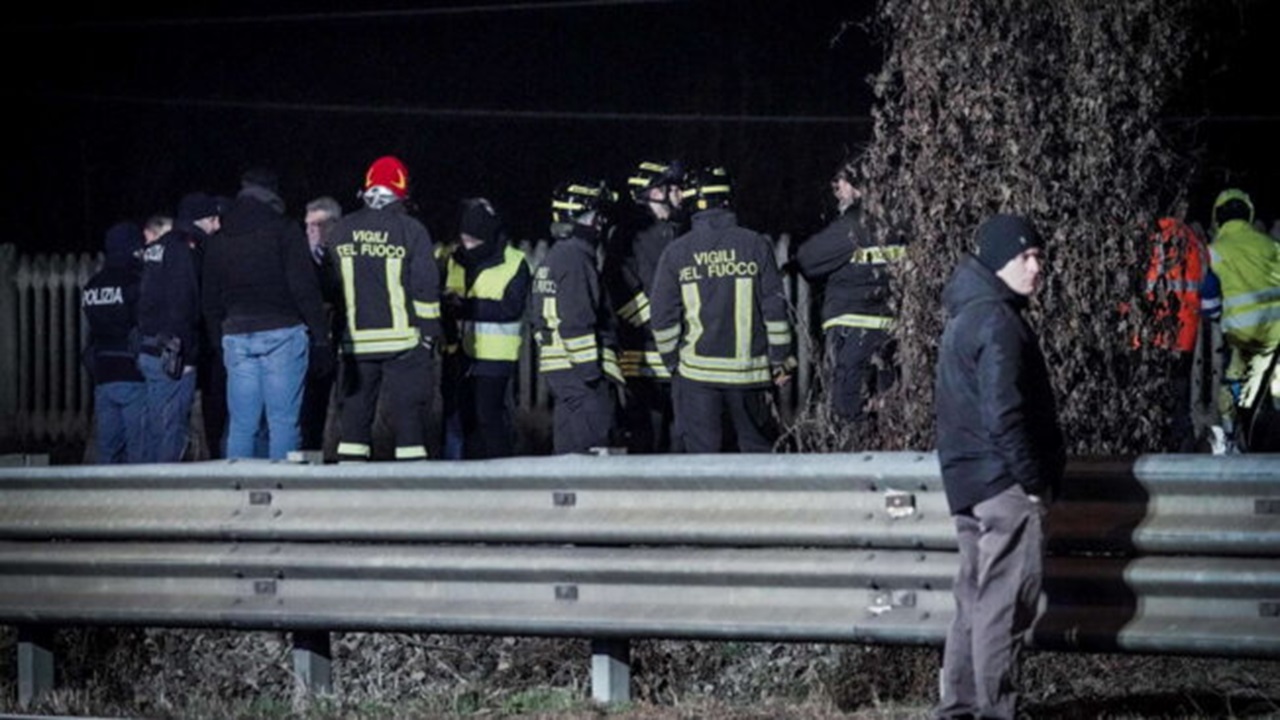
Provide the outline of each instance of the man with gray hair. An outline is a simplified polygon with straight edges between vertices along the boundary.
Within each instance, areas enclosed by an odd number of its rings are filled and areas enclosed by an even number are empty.
[[[325,195],[311,200],[305,206],[304,224],[311,255],[316,265],[322,298],[332,337],[337,339],[341,334],[343,301],[340,290],[332,281],[334,276],[333,263],[328,251],[333,228],[344,213],[341,206],[333,197]],[[300,416],[301,448],[305,450],[325,450],[325,430],[336,374],[311,372],[306,378]],[[328,346],[334,356],[325,365],[337,368],[336,344]]]

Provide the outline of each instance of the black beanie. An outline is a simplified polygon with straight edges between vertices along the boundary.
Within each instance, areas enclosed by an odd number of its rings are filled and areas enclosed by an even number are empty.
[[[995,273],[1011,260],[1029,248],[1042,248],[1044,243],[1042,238],[1032,225],[1029,220],[1021,216],[1005,214],[997,214],[984,221],[978,229],[976,235],[978,249],[976,254],[979,261],[986,267]]]
[[[203,218],[220,215],[221,211],[217,199],[203,192],[194,192],[183,196],[179,203],[176,220],[180,223],[192,223]]]
[[[460,232],[489,243],[495,240],[501,227],[501,220],[488,200],[483,198],[477,198],[466,202],[460,224]]]

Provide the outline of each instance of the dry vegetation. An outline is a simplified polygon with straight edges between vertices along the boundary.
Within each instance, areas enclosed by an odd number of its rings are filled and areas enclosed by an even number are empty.
[[[873,80],[879,98],[874,139],[863,159],[871,182],[868,209],[882,233],[903,233],[911,242],[908,262],[897,280],[901,381],[882,401],[879,426],[859,436],[828,423],[820,407],[802,416],[794,435],[798,449],[932,447],[931,397],[941,288],[983,216],[1001,210],[1030,214],[1051,238],[1051,281],[1033,312],[1059,389],[1063,423],[1076,455],[1151,451],[1161,443],[1165,357],[1132,352],[1129,337],[1152,329],[1133,282],[1150,222],[1180,196],[1180,160],[1160,135],[1157,120],[1170,90],[1179,80],[1197,5],[1193,0],[945,0],[883,0],[876,21],[886,44],[886,64]],[[605,711],[589,704],[589,650],[585,641],[519,638],[335,634],[335,695],[306,700],[291,673],[288,640],[280,634],[157,629],[78,629],[58,633],[59,689],[38,711],[157,717],[443,717],[478,713],[494,717],[743,718],[878,718],[923,716],[934,697],[938,652],[931,648],[639,641],[633,645],[633,707]],[[1280,716],[1280,662],[1033,653],[1026,664],[1031,713],[1046,718]],[[13,683],[14,636],[0,635],[0,682]],[[13,710],[14,687],[0,687],[4,710]],[[1116,312],[1123,301],[1138,308],[1126,318]]]

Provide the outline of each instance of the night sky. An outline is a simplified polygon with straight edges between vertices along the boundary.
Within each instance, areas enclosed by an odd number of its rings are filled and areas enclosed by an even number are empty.
[[[502,209],[516,238],[546,234],[548,192],[562,179],[583,173],[621,184],[636,161],[680,157],[692,163],[723,163],[735,174],[743,223],[772,234],[811,232],[826,199],[826,180],[845,150],[869,139],[872,96],[867,81],[883,55],[866,26],[875,2],[820,3],[711,0],[630,1],[585,0],[541,3],[453,3],[223,2],[211,8],[69,10],[65,7],[34,8],[37,18],[3,27],[10,116],[5,182],[9,192],[0,217],[6,240],[29,252],[95,250],[110,223],[170,210],[188,190],[233,195],[242,170],[262,164],[278,171],[290,213],[300,218],[305,200],[329,193],[351,210],[365,167],[380,154],[397,154],[409,165],[418,213],[437,236],[450,232],[459,198],[487,195]],[[1220,2],[1229,39],[1207,45],[1174,109],[1171,126],[1212,113],[1187,136],[1204,149],[1205,191],[1227,176],[1252,188],[1264,217],[1275,217],[1275,153],[1280,93],[1270,76],[1277,2]]]

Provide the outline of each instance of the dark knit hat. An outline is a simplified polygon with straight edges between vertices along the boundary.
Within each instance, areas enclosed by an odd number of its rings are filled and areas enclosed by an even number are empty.
[[[202,192],[194,192],[186,195],[179,201],[177,216],[177,222],[193,222],[208,217],[221,215],[221,211],[218,201],[215,197]]]
[[[486,242],[491,242],[495,240],[502,225],[501,220],[489,201],[484,198],[475,198],[465,202],[460,224],[460,232],[471,236]]]
[[[113,263],[130,258],[144,243],[144,237],[141,227],[131,222],[119,222],[106,231],[104,244],[104,253],[108,262]]]
[[[1029,248],[1044,248],[1044,241],[1028,219],[1021,216],[1005,214],[997,214],[984,221],[978,229],[976,235],[978,260],[986,267],[994,272],[998,271],[1011,260]]]

